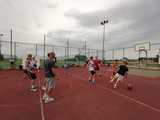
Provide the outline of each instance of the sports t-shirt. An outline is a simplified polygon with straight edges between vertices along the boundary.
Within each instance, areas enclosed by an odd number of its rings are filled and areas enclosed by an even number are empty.
[[[94,60],[95,67],[99,68],[100,61],[98,60]]]
[[[88,70],[90,71],[94,71],[95,66],[93,60],[89,60],[88,63]]]
[[[37,61],[36,60],[32,60],[30,64],[34,67],[37,68]]]
[[[45,77],[54,77],[55,75],[52,70],[53,67],[54,69],[55,65],[55,61],[53,60],[48,60],[50,59],[46,60],[45,65],[45,70],[44,68],[45,73]]]
[[[29,60],[25,60],[23,65],[23,69],[26,70],[30,69],[29,68],[30,61]]]
[[[125,76],[125,73],[128,72],[128,67],[125,65],[120,65],[119,68],[120,69],[116,72],[123,76]]]

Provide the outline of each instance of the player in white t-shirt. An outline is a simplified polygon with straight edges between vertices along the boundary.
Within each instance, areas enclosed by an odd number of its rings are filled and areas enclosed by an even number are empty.
[[[88,61],[88,65],[87,63],[89,74],[89,83],[95,84],[96,75],[95,66],[92,55]]]

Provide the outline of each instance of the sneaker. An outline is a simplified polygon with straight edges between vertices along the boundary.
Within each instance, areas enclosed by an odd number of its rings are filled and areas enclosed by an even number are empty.
[[[55,100],[54,98],[49,97],[45,98],[45,101],[44,101],[46,104]]]
[[[38,87],[35,85],[31,85],[31,89],[36,89]]]
[[[42,97],[42,101],[43,100],[47,99],[48,95],[44,94]]]
[[[37,88],[30,88],[30,91],[35,92],[37,91]]]

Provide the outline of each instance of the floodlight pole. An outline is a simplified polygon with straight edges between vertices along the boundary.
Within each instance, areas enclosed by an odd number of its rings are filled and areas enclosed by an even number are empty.
[[[101,22],[101,24],[103,27],[103,37],[102,50],[102,60],[104,64],[105,61],[105,52],[104,48],[105,40],[105,24],[106,24],[110,21],[107,20],[105,20]]]

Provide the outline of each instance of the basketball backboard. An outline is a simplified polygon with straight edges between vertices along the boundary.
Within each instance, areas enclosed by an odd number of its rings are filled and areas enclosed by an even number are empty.
[[[135,45],[135,51],[148,50],[152,49],[151,48],[150,42],[146,42],[142,43],[139,43]]]

